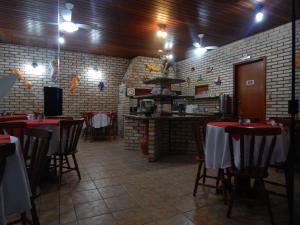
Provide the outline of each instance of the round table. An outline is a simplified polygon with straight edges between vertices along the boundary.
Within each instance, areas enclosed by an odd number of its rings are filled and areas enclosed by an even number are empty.
[[[52,134],[49,146],[48,154],[47,155],[49,156],[53,154],[58,152],[59,148],[60,132],[60,128],[59,123],[60,125],[60,120],[58,119],[44,119],[40,120],[24,120],[25,123],[28,128],[34,128],[45,129],[53,132],[52,133]]]
[[[7,141],[15,144],[16,148],[14,154],[8,157],[7,158],[6,168],[5,169],[2,184],[0,187],[0,224],[6,224],[6,216],[13,214],[18,214],[31,210],[31,204],[30,199],[31,193],[30,186],[27,174],[23,157],[20,145],[18,138],[10,136],[10,140]]]
[[[229,137],[228,133],[225,132],[225,127],[232,126],[243,126],[261,128],[268,128],[273,126],[261,123],[249,123],[241,125],[237,122],[213,122],[207,124],[205,146],[204,150],[205,154],[205,163],[206,168],[223,169],[227,168],[231,166],[230,162]],[[284,162],[286,158],[289,147],[289,138],[288,129],[284,127],[280,127],[282,131],[280,135],[278,135],[272,157],[270,163],[277,163]],[[235,137],[234,139],[235,163],[238,168],[239,165],[239,141],[239,137]],[[258,137],[256,137],[256,144],[255,149],[259,148],[258,143],[259,145]],[[248,147],[247,142],[250,143],[250,137],[245,139],[246,145]],[[270,138],[267,138],[266,142],[268,147],[271,140]]]

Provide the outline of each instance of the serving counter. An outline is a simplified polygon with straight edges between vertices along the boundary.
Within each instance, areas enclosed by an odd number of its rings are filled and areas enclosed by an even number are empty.
[[[182,115],[158,116],[147,117],[143,115],[124,115],[124,130],[125,150],[132,150],[141,151],[148,156],[148,161],[153,162],[164,156],[172,154],[196,154],[196,148],[192,126],[195,122],[200,121],[208,117],[215,116],[212,114],[186,114]]]

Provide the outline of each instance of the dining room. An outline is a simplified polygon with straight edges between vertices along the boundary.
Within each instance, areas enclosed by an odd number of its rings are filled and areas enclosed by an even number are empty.
[[[114,0],[0,0],[0,225],[20,224],[25,225],[251,225],[291,225],[300,223],[300,116],[299,112],[300,86],[300,2],[296,0],[234,0],[226,1],[190,0],[186,1],[172,0],[132,0],[128,1]]]

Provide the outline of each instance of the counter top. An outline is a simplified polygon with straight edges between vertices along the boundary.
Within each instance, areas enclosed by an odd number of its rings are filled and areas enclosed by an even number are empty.
[[[142,115],[133,115],[127,114],[123,116],[126,118],[141,120],[184,120],[195,119],[199,119],[210,116],[214,116],[214,114],[191,114],[177,115],[173,115],[167,116],[169,115],[163,116],[149,116],[149,117]]]

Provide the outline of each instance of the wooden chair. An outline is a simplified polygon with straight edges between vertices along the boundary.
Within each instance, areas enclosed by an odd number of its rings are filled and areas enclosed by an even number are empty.
[[[210,117],[212,118],[206,118],[201,121],[197,123],[193,124],[193,131],[195,139],[197,151],[197,156],[196,158],[198,162],[198,168],[194,187],[193,196],[196,196],[198,187],[200,185],[216,188],[218,190],[219,186],[220,178],[224,176],[221,176],[221,173],[223,173],[223,170],[221,169],[218,170],[218,174],[216,177],[207,175],[207,170],[205,167],[205,157],[204,150],[205,146],[206,130],[207,123],[216,121],[218,119],[214,117]],[[206,178],[216,179],[216,186],[212,185],[206,184]],[[202,184],[200,181],[202,178]],[[202,169],[202,165],[203,167],[203,172]]]
[[[59,184],[61,184],[62,174],[65,173],[75,170],[76,171],[79,178],[80,179],[82,178],[81,177],[78,165],[75,154],[76,154],[77,150],[77,146],[81,132],[84,120],[83,122],[82,118],[81,120],[61,120],[60,123],[60,145],[59,152],[55,154],[54,155],[54,167],[59,169]],[[74,167],[71,167],[71,166],[69,162],[68,156],[72,156],[73,161],[74,163]],[[57,163],[57,159],[58,161],[58,166]],[[67,170],[62,170],[65,169]]]
[[[85,112],[81,113],[81,114],[84,120],[85,126],[84,130],[83,131],[82,136],[87,139],[88,138],[90,138],[94,136],[93,123],[93,119],[92,121],[94,114],[95,113],[89,112]]]
[[[273,164],[270,164],[270,167],[275,169],[276,171],[280,171],[284,172],[285,180],[286,182],[287,178],[286,170],[287,166],[287,162],[285,160],[285,162]],[[270,120],[274,120],[276,123],[280,123],[284,125],[285,126],[290,127],[290,119],[286,117],[273,117],[275,118],[270,118]],[[280,183],[272,180],[266,179],[263,181],[268,184],[281,187],[285,189],[286,189],[286,193],[288,193],[287,191],[287,187],[286,183]],[[269,193],[272,194],[284,197],[287,197],[287,194],[284,194],[268,190]]]
[[[236,194],[237,181],[242,178],[251,179],[255,179],[255,186],[259,191],[261,198],[266,205],[269,213],[272,225],[274,224],[273,215],[271,209],[269,198],[268,194],[265,188],[264,182],[264,178],[268,177],[268,172],[267,172],[276,141],[276,135],[278,135],[282,132],[280,128],[262,128],[240,127],[226,127],[225,130],[229,135],[229,145],[230,151],[231,167],[227,169],[227,180],[225,185],[226,189],[230,191],[230,196],[227,217],[230,217],[231,212]],[[238,168],[235,164],[235,157],[233,145],[233,139],[237,137],[237,135],[240,139],[240,165]],[[261,137],[260,146],[257,153],[257,161],[255,161],[255,142],[258,140],[254,137]],[[249,154],[245,152],[245,136],[249,136],[250,140],[250,145]],[[266,146],[266,139],[267,137],[271,138],[270,146]],[[232,185],[231,180],[232,176],[234,180],[234,185]]]
[[[41,179],[42,173],[46,164],[46,159],[52,132],[43,129],[29,128],[24,131],[24,143],[25,141],[23,152],[26,167],[30,185],[32,194],[31,199],[31,203],[32,207],[31,210],[32,222],[28,219],[25,212],[21,214],[21,220],[17,221],[10,222],[7,224],[14,224],[20,222],[24,225],[27,224],[39,225],[40,224],[35,204],[35,200],[38,195],[38,188]]]
[[[0,122],[0,134],[9,134],[10,136],[14,136],[19,138],[20,144],[23,150],[24,144],[24,131],[26,127],[26,123],[24,122],[19,121],[13,122],[14,121],[9,122],[9,121],[7,122]]]
[[[108,127],[107,126],[107,130],[108,136],[114,138],[112,139],[116,139],[117,133],[117,117],[116,113],[109,113],[109,115],[108,115],[110,118],[110,123]]]

